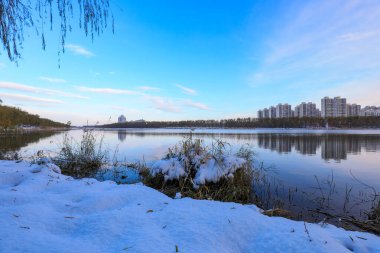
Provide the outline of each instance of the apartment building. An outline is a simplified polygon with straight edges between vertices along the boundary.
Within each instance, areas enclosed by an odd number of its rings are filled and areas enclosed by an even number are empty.
[[[361,106],[356,104],[347,104],[346,109],[347,107],[346,111],[347,113],[347,117],[355,117],[360,116],[361,108]]]
[[[276,118],[288,118],[292,117],[292,114],[291,105],[287,104],[288,103],[282,104],[281,103],[276,106]]]
[[[318,117],[320,116],[320,112],[317,108],[315,103],[307,102],[309,103],[303,102],[301,104],[295,107],[294,113],[294,117],[300,117],[298,118],[307,117]]]
[[[336,97],[333,98],[325,97],[321,99],[321,116],[325,118],[330,117],[346,117],[347,115],[347,107],[346,98]]]
[[[277,115],[276,111],[276,107],[272,106],[269,108],[269,118],[276,118],[276,113]]]

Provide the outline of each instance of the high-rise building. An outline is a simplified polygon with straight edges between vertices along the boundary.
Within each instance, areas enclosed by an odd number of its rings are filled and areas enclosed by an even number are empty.
[[[259,119],[263,119],[264,118],[263,115],[263,110],[258,110],[257,113],[257,118]]]
[[[327,117],[346,117],[347,113],[346,103],[346,99],[345,98],[337,97],[332,98],[326,97],[321,99],[321,104],[322,112],[321,110],[322,117],[326,118]]]
[[[304,102],[299,105],[295,107],[294,116],[297,117],[301,118],[304,117],[319,117],[319,111],[316,107],[316,104],[310,102],[308,103],[307,103]]]
[[[292,115],[291,105],[290,105],[286,103],[284,104],[278,104],[276,107],[276,118],[290,118]]]
[[[361,106],[356,104],[347,104],[346,109],[347,107],[347,117],[353,117],[360,116],[361,108]]]
[[[276,107],[272,106],[269,108],[269,118],[276,118]]]
[[[263,110],[263,118],[267,118],[265,119],[270,118],[269,109],[265,108]]]

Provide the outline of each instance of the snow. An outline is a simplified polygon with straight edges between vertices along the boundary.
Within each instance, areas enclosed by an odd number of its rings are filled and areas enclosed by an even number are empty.
[[[239,157],[238,154],[232,155],[233,154],[215,155],[205,150],[198,153],[192,150],[188,156],[185,155],[180,152],[176,152],[176,154],[154,162],[150,166],[150,173],[154,176],[160,173],[164,175],[164,180],[170,180],[177,179],[188,176],[190,168],[195,170],[196,172],[193,182],[193,186],[195,189],[202,185],[206,184],[206,182],[217,182],[224,177],[233,177],[234,172],[238,169],[246,165],[249,166],[247,159]]]
[[[31,164],[26,162],[0,161],[0,252],[172,252],[176,252],[176,246],[179,252],[335,252],[380,252],[380,237],[367,233],[346,231],[331,225],[313,224],[293,221],[278,217],[268,217],[262,214],[256,206],[186,198],[172,199],[153,189],[140,184],[118,185],[111,181],[100,182],[94,179],[77,180],[60,174],[51,163]]]
[[[246,162],[244,159],[231,155],[223,157],[220,161],[214,158],[210,157],[194,157],[193,162],[197,172],[194,178],[194,186],[195,188],[208,182],[217,182],[220,178],[225,177],[232,177],[234,172],[239,168]],[[188,161],[182,157],[176,157],[172,158],[164,159],[156,161],[152,164],[150,169],[153,176],[162,173],[165,180],[169,180],[178,179],[187,176],[188,173],[185,169],[185,165]]]
[[[231,155],[223,157],[224,158],[220,162],[213,158],[208,160],[203,164],[200,165],[195,178],[195,185],[202,185],[208,182],[214,182],[214,183],[218,182],[220,178],[225,177],[233,177],[233,173],[239,168],[243,166],[246,162],[244,159]]]
[[[178,178],[183,177],[187,174],[185,170],[181,161],[177,158],[172,158],[168,159],[165,159],[159,160],[153,163],[150,170],[151,170],[151,174],[154,176],[160,173],[164,175],[165,180],[180,179]]]

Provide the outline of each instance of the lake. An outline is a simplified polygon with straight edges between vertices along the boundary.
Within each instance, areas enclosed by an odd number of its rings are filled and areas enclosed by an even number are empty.
[[[116,130],[96,130],[95,134],[104,141],[105,147],[110,151],[110,155],[116,154],[118,160],[132,162],[144,161],[148,163],[154,160],[162,158],[168,148],[174,145],[192,132],[193,137],[204,139],[206,144],[211,144],[212,140],[220,139],[229,143],[232,153],[243,145],[249,144],[254,151],[257,165],[262,164],[267,177],[266,191],[262,189],[261,194],[267,196],[268,202],[263,204],[266,208],[281,207],[293,210],[301,216],[310,215],[304,212],[312,208],[327,210],[332,213],[350,215],[365,218],[373,204],[373,199],[380,190],[380,130],[314,130],[292,129],[258,129],[252,130],[230,129],[171,129],[120,129]],[[80,140],[83,130],[72,130],[67,132],[33,132],[21,134],[0,135],[0,150],[7,151],[18,151],[25,157],[35,154],[39,149],[52,154],[57,153],[64,134],[68,134],[75,140]]]

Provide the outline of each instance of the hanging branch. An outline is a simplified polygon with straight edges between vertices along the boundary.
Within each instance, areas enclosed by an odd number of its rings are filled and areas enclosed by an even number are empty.
[[[33,28],[37,35],[41,37],[41,46],[44,51],[46,47],[45,32],[45,27],[48,26],[52,31],[53,27],[53,17],[57,16],[59,27],[59,42],[60,46],[58,50],[58,56],[65,52],[65,45],[67,34],[72,31],[71,21],[74,19],[76,12],[79,16],[79,28],[83,30],[86,36],[90,36],[93,42],[95,35],[99,36],[107,28],[109,20],[111,17],[112,31],[114,33],[114,18],[112,13],[110,13],[110,7],[109,0],[79,0],[75,1],[69,0],[32,0],[0,0],[0,38],[3,49],[6,53],[10,61],[17,63],[21,56],[20,51],[23,47],[25,33],[24,28]]]

